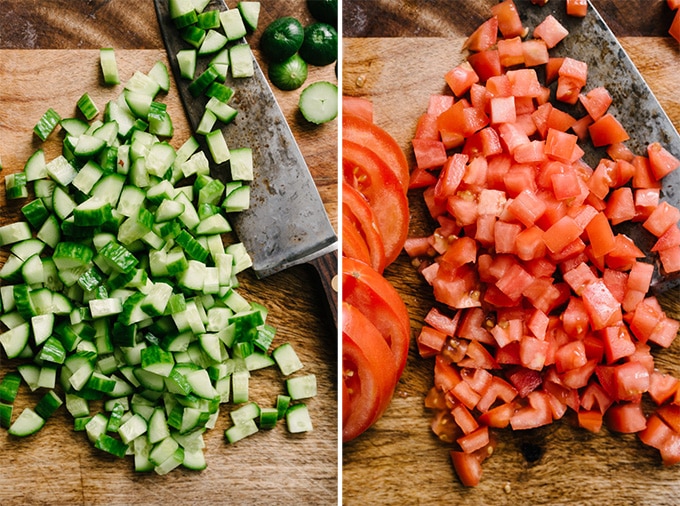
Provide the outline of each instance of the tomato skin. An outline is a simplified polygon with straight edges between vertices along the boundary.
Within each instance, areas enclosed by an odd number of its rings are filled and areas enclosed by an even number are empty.
[[[503,67],[512,67],[512,66],[524,64],[524,55],[522,41],[521,37],[517,36],[512,38],[504,39],[499,40],[497,44],[500,62]]]
[[[500,56],[497,49],[486,49],[486,50],[476,53],[471,54],[468,58],[468,60],[481,81],[486,81],[492,77],[501,75],[502,69],[500,61]]]
[[[409,215],[408,202],[398,179],[385,163],[370,149],[361,145],[348,140],[343,140],[342,147],[343,174],[345,182],[355,187],[361,194],[365,196],[373,212],[376,224],[380,232],[385,252],[386,265],[391,264],[398,256],[403,248],[408,232]]]
[[[381,275],[364,263],[346,257],[342,263],[342,277],[343,301],[352,305],[361,311],[376,327],[381,333],[390,347],[393,355],[397,377],[400,376],[406,364],[410,342],[410,322],[408,310],[395,288]]]
[[[412,145],[416,159],[417,167],[423,169],[432,169],[440,167],[446,162],[447,156],[445,148],[443,143],[437,139],[414,138],[412,141]]]
[[[404,193],[408,190],[409,181],[410,177],[408,164],[405,156],[402,150],[391,135],[377,125],[359,117],[350,115],[343,117],[342,132],[343,140],[347,140],[368,147],[376,153],[394,173],[402,185]]]
[[[483,23],[468,37],[462,48],[477,52],[485,50],[495,45],[497,41],[498,27],[498,18],[493,16]]]
[[[595,121],[601,118],[611,104],[613,100],[606,88],[602,87],[596,87],[591,90],[585,95],[580,95],[579,100],[586,110],[591,118]]]
[[[482,474],[482,466],[480,460],[475,455],[459,451],[451,450],[450,455],[455,471],[461,482],[465,486],[472,487],[476,486],[480,483]]]
[[[342,183],[343,223],[352,222],[365,241],[368,248],[371,260],[371,266],[377,271],[381,273],[384,269],[386,264],[384,245],[380,232],[375,221],[375,217],[371,208],[368,204],[365,199],[355,188],[344,182]]]
[[[389,405],[396,382],[396,373],[391,352],[379,331],[375,327],[359,310],[348,304],[342,302],[342,328],[343,388],[348,388],[348,393],[342,396],[349,398],[350,411],[343,426],[343,442],[350,441],[361,434],[380,418]]]
[[[371,263],[371,254],[367,245],[364,239],[361,235],[353,221],[349,219],[343,219],[342,224],[343,239],[342,244],[342,250],[343,256],[356,259],[369,264]]]
[[[465,94],[473,84],[479,82],[479,77],[468,62],[465,62],[458,65],[445,74],[445,80],[455,96],[459,97]]]
[[[522,24],[517,8],[513,0],[505,0],[491,7],[491,14],[498,18],[498,27],[504,38],[510,38],[524,35],[525,29]]]
[[[566,11],[569,16],[580,17],[585,17],[587,13],[588,5],[587,0],[566,0]]]
[[[647,424],[647,420],[643,412],[640,402],[624,402],[618,403],[610,407],[607,411],[605,419],[607,427],[613,431],[621,433],[637,433],[645,429]]]

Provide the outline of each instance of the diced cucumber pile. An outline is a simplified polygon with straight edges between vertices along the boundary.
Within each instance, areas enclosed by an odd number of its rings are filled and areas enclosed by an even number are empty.
[[[247,207],[248,198],[239,179],[225,184],[209,175],[207,159],[192,136],[176,150],[168,143],[174,128],[160,96],[170,85],[166,67],[160,61],[147,73],[136,71],[124,85],[122,93],[104,106],[102,120],[97,119],[97,104],[85,93],[76,105],[87,119],[61,117],[52,108],[39,120],[34,133],[44,140],[58,128],[63,136],[62,153],[49,161],[40,147],[27,161],[23,171],[6,178],[7,199],[27,199],[21,208],[23,220],[0,227],[0,246],[9,251],[0,273],[1,324],[0,346],[17,370],[6,372],[0,383],[0,424],[14,436],[27,436],[38,431],[62,404],[74,419],[74,430],[84,431],[94,447],[117,456],[134,455],[134,469],[164,474],[179,466],[197,470],[205,467],[203,433],[216,425],[221,404],[242,405],[231,412],[232,422],[224,437],[231,443],[284,419],[290,432],[310,431],[312,426],[304,400],[316,394],[316,378],[312,375],[295,375],[303,366],[287,342],[270,351],[277,330],[266,321],[267,308],[240,295],[237,275],[252,264],[241,242],[227,242],[228,213]],[[259,406],[248,398],[251,372],[277,364],[286,387],[274,388],[271,406]],[[242,147],[231,152],[234,172],[244,181],[253,177],[250,151]],[[13,414],[15,399],[21,385],[43,393],[36,405]],[[118,76],[113,50],[102,51],[102,67],[109,75]]]
[[[217,144],[214,150],[215,141],[221,142],[221,135],[214,134],[217,121],[227,125],[232,122],[239,112],[229,104],[235,90],[225,84],[228,76],[237,79],[252,77],[254,73],[254,58],[248,44],[244,39],[248,32],[256,29],[259,15],[260,3],[255,1],[238,1],[238,8],[224,11],[216,9],[207,9],[208,2],[201,0],[169,0],[169,12],[178,34],[186,42],[187,47],[180,50],[176,56],[182,79],[191,81],[188,88],[192,96],[209,98],[196,133],[206,136],[216,163],[222,163],[230,157],[227,150]]]

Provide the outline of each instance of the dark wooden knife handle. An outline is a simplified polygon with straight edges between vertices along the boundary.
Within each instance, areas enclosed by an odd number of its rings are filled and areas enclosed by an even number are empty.
[[[336,330],[338,324],[337,320],[338,310],[338,288],[339,284],[338,273],[338,253],[336,249],[309,262],[316,270],[319,275],[326,297],[328,307]]]

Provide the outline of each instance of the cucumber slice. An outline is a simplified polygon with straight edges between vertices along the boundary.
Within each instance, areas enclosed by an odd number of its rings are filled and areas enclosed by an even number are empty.
[[[317,390],[316,376],[312,374],[293,377],[286,380],[286,384],[288,392],[292,400],[299,400],[316,396]]]
[[[228,40],[226,36],[214,29],[211,29],[206,32],[206,35],[201,44],[198,50],[198,55],[202,56],[216,53],[222,49],[227,44]]]
[[[0,246],[3,246],[31,239],[32,235],[29,224],[22,221],[2,226],[0,228]]]
[[[226,124],[227,124],[234,120],[238,113],[237,110],[226,103],[214,97],[211,97],[206,104],[206,110],[211,112],[214,114],[215,118]]]
[[[170,87],[170,79],[167,67],[164,62],[159,60],[153,65],[148,74],[148,75],[158,83],[162,91],[167,92]]]
[[[254,177],[253,168],[253,156],[251,148],[236,148],[231,151],[230,166],[232,179],[242,181],[252,181]]]
[[[42,149],[38,149],[28,159],[24,167],[24,173],[25,173],[27,182],[47,178],[46,164],[44,152]]]
[[[115,85],[120,83],[119,75],[115,53],[113,48],[100,48],[100,64],[105,85]]]
[[[202,29],[195,25],[189,25],[182,30],[180,34],[183,40],[184,40],[192,46],[197,49],[199,48],[206,36],[206,30]]]
[[[234,93],[233,89],[221,83],[213,82],[208,88],[205,93],[207,97],[211,98],[215,98],[220,101],[224,103],[228,103],[232,97]]]
[[[197,61],[197,49],[182,49],[176,54],[181,77],[187,79],[193,80],[195,76]]]
[[[222,204],[222,208],[229,213],[242,211],[250,207],[250,185],[241,185],[227,194]]]
[[[136,92],[129,90],[125,90],[123,94],[126,102],[131,112],[138,118],[147,119],[153,98],[149,94]]]
[[[307,406],[304,404],[297,404],[288,408],[285,415],[287,428],[292,433],[297,433],[308,432],[314,429],[311,420]]]
[[[238,10],[239,10],[244,23],[247,29],[252,32],[256,31],[258,24],[260,9],[260,1],[240,1],[237,5]]]
[[[254,62],[252,53],[250,47],[247,43],[234,44],[229,49],[229,53],[231,73],[232,77],[237,78],[241,78],[252,77],[254,74]]]
[[[197,19],[197,26],[202,29],[207,30],[212,29],[216,29],[220,27],[220,11],[216,9],[212,9],[198,14]]]
[[[321,124],[332,120],[336,118],[338,113],[338,89],[336,85],[327,81],[318,81],[307,86],[300,95],[299,102],[299,108],[304,118],[308,121],[315,124]]]
[[[303,368],[303,365],[290,343],[284,343],[272,351],[272,356],[284,376],[287,376]]]
[[[46,171],[48,176],[56,183],[64,187],[70,184],[77,174],[77,170],[75,168],[63,155],[59,155],[46,165]],[[98,140],[94,141],[94,144],[99,144],[100,140],[99,138]]]
[[[308,67],[306,61],[297,53],[285,60],[270,63],[268,67],[268,76],[273,85],[282,90],[289,91],[296,89],[303,85],[307,78],[308,74]]]
[[[38,122],[33,129],[35,134],[43,141],[45,141],[59,123],[61,119],[60,115],[53,109],[49,108],[41,117]]]
[[[32,408],[25,408],[10,427],[8,433],[13,436],[24,437],[35,433],[43,427],[45,423],[45,419],[40,416]]]
[[[188,88],[189,91],[193,97],[197,97],[203,93],[210,85],[210,84],[216,80],[219,74],[218,73],[214,66],[210,65],[197,78],[192,81]]]
[[[240,10],[236,9],[232,9],[220,12],[220,19],[225,35],[229,41],[234,41],[246,36],[246,28],[243,19],[242,19]]]
[[[46,207],[41,199],[36,199],[21,207],[21,211],[25,218],[35,230],[40,229],[47,219],[49,215],[49,211]]]
[[[230,156],[230,152],[224,136],[220,130],[215,130],[206,134],[206,141],[214,162],[219,165],[229,160]]]
[[[225,432],[225,436],[229,443],[233,444],[240,440],[252,435],[258,432],[258,428],[256,422],[253,420],[248,420],[240,424],[229,427]]]
[[[27,345],[31,331],[29,322],[25,322],[11,329],[0,334],[0,343],[9,359],[19,357],[21,353]]]
[[[88,93],[84,93],[77,102],[77,106],[83,115],[87,120],[92,120],[99,112],[98,108]]]

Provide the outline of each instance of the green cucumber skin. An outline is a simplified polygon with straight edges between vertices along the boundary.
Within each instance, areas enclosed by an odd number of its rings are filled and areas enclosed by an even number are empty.
[[[318,66],[323,66],[331,64],[337,60],[338,52],[338,37],[337,32],[333,26],[325,23],[318,22],[305,27],[305,34],[303,43],[299,50],[299,54],[307,63]]]
[[[308,75],[308,67],[306,62],[297,52],[287,59],[279,62],[273,62],[268,65],[268,76],[273,85],[282,90],[287,91],[291,91],[300,88],[306,80]]]
[[[304,39],[304,29],[298,20],[289,16],[285,16],[272,21],[265,29],[262,34],[260,41],[260,47],[265,56],[271,61],[282,61],[290,57],[300,49]]]

